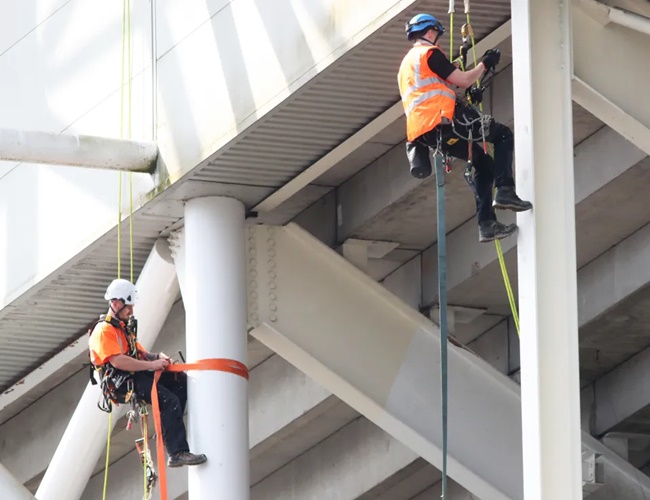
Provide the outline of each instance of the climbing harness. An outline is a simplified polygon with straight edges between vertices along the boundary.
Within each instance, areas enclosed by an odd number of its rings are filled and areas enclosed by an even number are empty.
[[[128,403],[131,399],[133,393],[132,386],[132,381],[129,380],[131,373],[116,369],[108,363],[94,367],[92,358],[89,352],[90,364],[90,381],[93,386],[99,383],[101,394],[98,404],[98,408],[107,413],[111,413],[113,405]],[[88,331],[89,338],[95,328],[100,323],[105,322],[118,329],[122,333],[126,343],[126,351],[129,356],[139,358],[138,350],[136,346],[137,330],[137,320],[133,318],[125,325],[110,315],[100,315],[99,318]],[[127,390],[125,395],[121,395],[120,389],[126,380],[127,384]],[[95,376],[99,378],[98,383]]]

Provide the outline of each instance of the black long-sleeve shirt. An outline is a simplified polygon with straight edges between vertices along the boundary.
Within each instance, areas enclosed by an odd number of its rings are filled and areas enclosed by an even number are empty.
[[[448,58],[445,56],[441,50],[435,49],[430,54],[428,60],[428,64],[429,68],[441,78],[446,80],[452,72],[458,68],[450,62]]]

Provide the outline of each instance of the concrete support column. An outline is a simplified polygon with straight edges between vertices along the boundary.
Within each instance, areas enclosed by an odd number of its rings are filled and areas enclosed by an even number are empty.
[[[186,314],[186,335],[188,362],[209,358],[227,358],[246,364],[247,348],[246,322],[247,318],[245,221],[245,210],[242,203],[234,199],[222,197],[205,197],[188,201],[185,209],[183,295]],[[189,440],[192,451],[205,453],[209,459],[205,465],[189,468],[188,489],[190,499],[221,498],[240,500],[249,498],[249,454],[247,380],[239,375],[217,371],[190,371],[188,385],[188,416]]]
[[[517,181],[519,194],[534,203],[533,211],[517,215],[520,228],[518,239],[519,306],[521,310],[521,385],[524,477],[524,496],[527,500],[552,499],[581,500],[581,451],[575,217],[571,89],[571,2],[567,0],[512,0],[513,75]]]
[[[0,466],[0,491],[2,499],[11,500],[34,500],[33,496],[1,463]]]
[[[81,497],[100,456],[105,452],[108,427],[108,415],[98,409],[97,404],[100,393],[99,386],[88,383],[79,403],[73,414],[40,485],[35,497],[40,500],[75,500]],[[138,335],[140,343],[147,349],[151,349],[179,293],[179,288],[168,244],[165,240],[160,239],[156,243],[136,283],[140,301],[135,305],[134,313],[138,320]],[[113,426],[128,408],[123,404],[113,409]]]

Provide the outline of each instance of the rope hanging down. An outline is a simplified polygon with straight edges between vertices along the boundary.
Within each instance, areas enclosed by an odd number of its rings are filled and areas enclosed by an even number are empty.
[[[520,334],[518,313],[504,258],[501,243],[498,239],[494,240],[496,250],[504,283],[517,333],[519,336]],[[463,37],[468,36],[471,42],[474,64],[475,68],[478,63],[474,33],[470,20],[470,13],[469,0],[465,0],[466,30]],[[482,102],[480,102],[478,106],[481,113],[483,112]],[[480,87],[480,77],[476,83],[477,87]],[[487,145],[484,140],[484,148],[487,149]]]
[[[437,193],[437,210],[438,288],[440,341],[441,371],[441,383],[443,446],[442,487],[442,498],[446,499],[447,473],[447,460],[448,434],[447,430],[448,410],[448,346],[446,274],[447,270],[446,251],[446,224],[444,178],[445,173],[443,155],[441,149],[441,137],[438,133],[437,147],[434,153],[434,159]]]
[[[474,32],[470,20],[470,11],[469,0],[464,0],[465,7],[466,23],[461,27],[462,44],[459,49],[459,56],[455,61],[459,62],[460,69],[464,71],[466,66],[465,61],[468,49],[468,43],[471,47],[475,67],[478,63],[478,59],[476,53],[476,46]],[[518,335],[520,335],[519,319],[516,304],[504,258],[501,243],[498,239],[494,241],[497,253],[502,276],[515,326]],[[471,184],[470,180],[471,162],[471,146],[470,148],[470,154],[465,176],[467,181]],[[493,154],[492,150],[483,137],[483,143],[484,151],[489,154]],[[478,106],[481,117],[484,117],[482,102],[478,102]],[[453,23],[450,30],[451,45],[453,48]],[[450,0],[450,16],[453,16],[453,0]],[[481,81],[479,77],[476,82],[477,88],[481,86]],[[471,142],[472,138],[465,138]]]
[[[442,478],[441,499],[446,500],[447,496],[448,426],[448,336],[447,313],[447,269],[445,195],[444,186],[444,156],[441,150],[441,137],[439,133],[437,140],[437,146],[433,156],[435,165],[437,204],[438,290],[440,341],[441,379],[442,433]],[[458,60],[461,70],[465,71],[465,61],[468,48],[466,43],[470,40],[475,67],[478,63],[477,59],[475,39],[470,19],[470,0],[464,0],[464,12],[466,16],[466,23],[461,29],[463,44],[460,48]],[[520,334],[518,314],[500,242],[497,238],[495,245],[506,291],[518,335]],[[455,6],[455,0],[450,0],[448,13],[450,18],[450,57],[453,53],[453,33]],[[471,147],[472,137],[468,137],[470,151],[467,169],[471,171]],[[465,176],[471,187],[470,172],[466,170]],[[483,136],[483,146],[486,152],[488,147]],[[483,116],[482,103],[479,103],[479,110]],[[475,84],[480,88],[480,78]]]
[[[441,385],[442,433],[442,475],[441,498],[446,500],[447,482],[448,436],[448,336],[447,313],[447,289],[446,228],[445,198],[444,181],[444,156],[441,149],[441,132],[438,131],[436,149],[433,155],[436,180],[437,240],[438,297],[439,309]],[[449,5],[450,27],[450,58],[453,51],[453,19],[455,11],[455,0],[450,0]]]
[[[121,83],[120,122],[120,138],[124,138],[124,118],[126,113],[127,123],[126,137],[131,138],[131,90],[132,68],[131,19],[131,0],[123,0],[122,25]],[[118,174],[117,246],[117,278],[121,278],[121,230],[122,208],[123,174],[121,170]],[[130,281],[133,282],[134,278],[133,247],[133,223],[132,219],[133,207],[132,172],[129,172],[129,245]],[[109,412],[108,431],[103,490],[102,499],[106,499],[108,479],[108,472],[110,461],[110,449],[112,429],[112,412]],[[144,444],[143,458],[148,456],[146,415],[142,415]],[[144,468],[145,499],[148,495],[147,486],[147,461],[143,459]],[[125,107],[125,86],[127,95],[127,101]]]

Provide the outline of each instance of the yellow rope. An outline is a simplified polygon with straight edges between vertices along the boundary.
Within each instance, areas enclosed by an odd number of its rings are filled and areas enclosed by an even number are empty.
[[[123,0],[122,45],[121,84],[120,127],[120,138],[124,138],[125,134],[124,127],[124,112],[125,86],[127,93],[127,124],[126,137],[131,139],[132,131],[132,116],[131,112],[132,92],[131,79],[132,81],[132,57],[131,34],[131,9],[130,0]],[[133,207],[133,174],[129,171],[129,237],[130,259],[130,279],[133,283],[134,278],[133,265],[133,225],[132,221]],[[121,219],[122,215],[121,211],[123,186],[123,173],[121,170],[118,175],[118,264],[118,278],[121,278]],[[125,82],[125,65],[127,74]]]
[[[499,240],[495,240],[495,244],[497,251],[499,262],[503,277],[506,289],[513,318],[518,335],[520,335],[519,320],[518,314],[515,301],[506,266],[502,250],[501,244]]]
[[[120,118],[120,138],[124,138],[124,103],[125,81],[125,59],[127,60],[128,72],[126,84],[128,92],[127,99],[128,115],[127,113],[128,125],[127,132],[129,139],[131,135],[131,12],[130,0],[123,0],[122,33],[121,91]],[[117,252],[117,277],[121,278],[121,229],[122,207],[123,177],[121,170],[118,175]],[[134,279],[133,260],[133,234],[132,215],[133,211],[132,190],[132,175],[130,171],[129,182],[129,203],[130,207],[129,218],[130,275],[131,283]],[[112,411],[109,416],[103,491],[102,500],[106,499],[108,476],[108,471],[110,460],[110,448],[112,429]]]
[[[494,241],[503,278],[504,284],[507,294],[511,311],[515,325],[517,333],[520,337],[519,318],[513,291],[510,282],[508,272],[506,266],[500,241],[498,239]],[[468,30],[472,44],[472,49],[474,61],[474,67],[476,67],[478,63],[475,45],[475,39],[473,31],[471,27],[469,11],[466,14]],[[482,113],[483,110],[482,103],[479,103],[479,108]],[[480,86],[480,77],[477,81],[477,86]]]
[[[105,465],[104,484],[103,489],[103,499],[105,500],[106,496],[108,476],[109,459],[110,445],[112,425],[112,413],[109,413],[108,429],[107,448],[106,458]]]
[[[133,64],[131,58],[132,49],[131,40],[131,0],[126,0],[127,4],[127,16],[126,20],[127,26],[127,51],[128,83],[127,87],[128,95],[127,107],[128,111],[127,118],[128,122],[127,129],[128,138],[131,139],[131,84]],[[131,284],[134,280],[133,273],[133,172],[129,172],[129,257]]]
[[[126,30],[127,4],[127,0],[123,0],[122,33],[122,47],[121,78],[120,109],[119,129],[120,133],[120,138],[123,138],[124,132],[123,128],[124,118],[124,94],[125,72],[124,63],[126,46],[125,48]],[[117,277],[121,279],[121,219],[122,193],[123,189],[122,182],[122,171],[120,170],[118,174],[118,207],[117,238],[118,242],[117,247]]]

